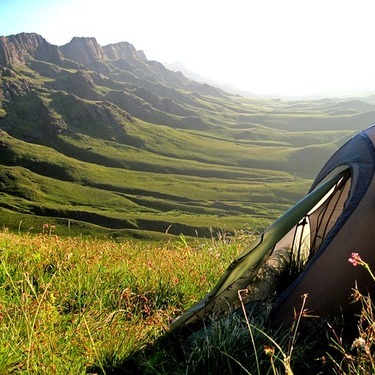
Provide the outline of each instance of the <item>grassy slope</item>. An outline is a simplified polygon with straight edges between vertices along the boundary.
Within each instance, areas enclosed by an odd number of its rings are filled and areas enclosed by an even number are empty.
[[[61,237],[55,234],[19,235],[0,230],[0,338],[0,373],[55,374],[117,373],[146,374],[174,374],[219,373],[233,374],[260,373],[272,373],[275,365],[279,374],[283,372],[282,349],[288,356],[295,374],[333,373],[333,369],[343,366],[339,374],[356,373],[365,366],[371,369],[371,362],[361,355],[362,351],[346,353],[340,342],[328,345],[327,335],[333,337],[332,329],[320,327],[321,332],[301,331],[286,328],[271,331],[263,322],[267,315],[265,311],[253,321],[253,342],[241,319],[235,316],[215,325],[205,337],[196,337],[197,342],[180,348],[178,342],[172,347],[159,339],[168,328],[171,320],[179,315],[209,291],[232,260],[252,241],[254,237],[238,233],[237,237],[224,237],[219,241],[212,239],[187,243],[182,235],[178,241],[151,242],[123,240],[118,242],[78,237]],[[345,371],[347,363],[358,365],[356,372]],[[265,354],[264,347],[274,348],[273,359]],[[274,340],[257,331],[258,326]],[[260,368],[256,368],[255,348]],[[238,362],[249,372],[242,371]],[[292,336],[296,341],[290,346]]]
[[[172,223],[171,234],[209,235],[209,228],[233,229],[263,226],[278,216],[306,193],[311,180],[329,157],[355,130],[365,126],[365,120],[369,115],[355,111],[346,115],[338,114],[340,103],[333,105],[332,101],[290,103],[273,100],[249,100],[233,96],[215,97],[200,93],[192,93],[187,90],[164,88],[165,98],[111,79],[103,79],[92,73],[64,69],[41,62],[34,62],[30,66],[39,72],[23,66],[14,77],[4,77],[4,81],[19,89],[27,83],[35,89],[25,91],[15,98],[0,121],[2,141],[0,145],[1,185],[0,206],[4,209],[3,224],[14,227],[21,214],[34,214],[45,218],[52,217],[69,219],[94,224],[103,228],[158,231],[163,233]],[[116,98],[116,105],[102,100],[111,97]],[[128,114],[139,114],[139,119]],[[367,109],[371,109],[373,104],[369,103]],[[78,78],[81,84],[74,84]]]
[[[192,247],[183,242],[155,244],[124,241],[117,243],[110,241],[86,240],[79,237],[63,238],[53,235],[19,236],[0,231],[1,262],[0,315],[1,334],[0,355],[0,373],[10,373],[15,369],[21,373],[83,374],[90,367],[102,364],[116,367],[132,353],[155,339],[168,324],[168,320],[190,305],[195,299],[201,297],[216,281],[230,261],[242,248],[237,242],[229,246],[223,243],[205,242]]]

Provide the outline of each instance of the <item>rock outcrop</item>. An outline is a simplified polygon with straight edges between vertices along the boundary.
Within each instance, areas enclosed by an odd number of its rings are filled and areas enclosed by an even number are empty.
[[[122,59],[132,63],[136,62],[140,60],[143,61],[148,61],[143,51],[137,51],[133,45],[127,42],[121,42],[114,44],[110,44],[103,47],[103,51],[105,52],[105,55],[108,60],[114,61]]]
[[[42,125],[38,118],[38,111],[53,125],[53,129],[64,132],[73,123],[90,119],[91,126],[78,129],[94,133],[98,137],[109,139],[104,132],[98,131],[102,127],[108,129],[115,120],[110,116],[102,115],[108,111],[114,111],[126,123],[132,121],[132,116],[144,121],[179,128],[202,128],[208,123],[201,120],[197,114],[202,108],[202,100],[198,99],[199,92],[205,93],[210,87],[189,80],[182,73],[169,70],[161,63],[148,60],[142,51],[137,51],[133,45],[127,42],[123,42],[101,46],[95,38],[75,37],[68,43],[60,47],[50,44],[41,35],[23,33],[0,38],[0,107],[3,126],[9,126],[13,117],[21,126],[30,128],[33,120],[35,124],[32,131],[36,134]],[[62,100],[63,106],[57,106],[52,113],[43,112],[44,107],[60,102],[56,99],[55,91],[64,92],[77,100]],[[119,127],[112,129],[110,138],[128,140],[130,136],[122,134],[121,121]],[[98,114],[99,123],[90,115],[96,106],[106,108]],[[26,65],[28,74],[20,72],[19,65]],[[65,118],[71,107],[76,116]],[[105,102],[111,102],[117,109],[106,107]],[[58,123],[58,119],[65,119],[66,127]],[[193,86],[194,96],[188,93]],[[82,117],[77,116],[78,111],[83,113]],[[86,101],[93,101],[89,107]],[[32,108],[29,112],[23,108]],[[212,95],[219,96],[214,91]]]
[[[19,64],[33,64],[32,68],[42,75],[54,78],[61,68],[79,69],[84,68],[106,76],[115,81],[125,81],[131,84],[153,90],[162,96],[166,94],[166,86],[170,86],[167,90],[178,88],[188,89],[217,96],[221,95],[218,91],[189,80],[180,72],[175,72],[168,69],[160,62],[148,60],[143,51],[137,50],[131,43],[123,42],[102,46],[92,37],[75,37],[68,43],[60,47],[50,44],[41,36],[35,33],[21,33],[16,35],[6,36],[0,36],[0,66],[12,69]],[[179,94],[173,91],[171,95],[175,98]],[[54,65],[42,63],[53,63]],[[155,86],[161,84],[159,88]]]
[[[74,37],[70,42],[60,47],[61,51],[65,57],[81,64],[86,67],[92,67],[96,61],[102,61],[106,60],[105,54],[101,46],[97,42],[95,38]]]
[[[13,67],[11,66],[24,63],[29,59],[41,60],[52,63],[59,64],[62,62],[62,55],[58,47],[49,43],[40,35],[33,33],[20,33],[22,34],[13,35],[6,37],[0,37],[0,65],[8,67]]]

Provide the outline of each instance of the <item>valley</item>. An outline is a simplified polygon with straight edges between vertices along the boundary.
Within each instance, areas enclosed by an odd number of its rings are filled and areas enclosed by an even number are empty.
[[[181,73],[168,70],[159,62],[147,60],[145,53],[125,42],[101,47],[94,38],[75,38],[64,46],[52,46],[41,35],[24,33],[0,38],[0,226],[16,230],[40,233],[45,222],[55,225],[59,234],[86,235],[163,239],[167,236],[209,237],[222,231],[261,230],[306,194],[315,175],[332,154],[352,135],[371,124],[375,117],[375,95],[364,95],[360,97],[297,101],[246,98],[227,93],[215,87],[189,80]]]

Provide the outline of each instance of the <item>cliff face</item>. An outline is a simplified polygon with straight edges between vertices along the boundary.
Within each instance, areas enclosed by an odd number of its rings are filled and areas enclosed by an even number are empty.
[[[40,60],[60,65],[64,57],[87,67],[91,66],[98,61],[111,61],[124,60],[132,64],[142,61],[145,62],[147,59],[143,51],[137,51],[131,43],[123,42],[108,45],[103,47],[99,45],[95,38],[75,37],[68,43],[60,47],[50,44],[40,35],[33,33],[23,33],[15,35],[7,36],[0,36],[0,65],[8,67],[17,64],[21,64],[30,59]]]
[[[183,86],[190,81],[180,73],[172,72],[165,68],[162,64],[155,61],[148,61],[143,51],[137,51],[133,45],[127,42],[122,42],[114,44],[110,44],[102,47],[97,42],[95,38],[81,38],[75,37],[67,44],[59,48],[64,57],[78,63],[87,68],[98,72],[102,74],[118,74],[118,70],[124,70],[143,79],[150,79],[177,86]]]
[[[10,69],[4,66],[0,66],[0,108],[1,108],[3,101],[6,100],[11,104],[15,98],[25,95],[26,93],[30,91],[30,84],[26,79],[18,78],[16,74]]]
[[[61,51],[65,57],[81,64],[87,67],[91,67],[95,61],[100,60],[104,61],[106,58],[105,54],[101,46],[97,42],[95,38],[87,38],[75,37],[68,43],[60,47]]]
[[[11,126],[30,127],[29,121],[38,117],[34,109],[48,107],[55,92],[60,91],[74,96],[76,101],[73,107],[77,111],[81,111],[86,100],[104,103],[111,102],[121,110],[121,117],[131,121],[131,116],[154,123],[178,127],[202,126],[202,121],[197,125],[197,113],[202,109],[202,104],[198,97],[188,94],[191,89],[196,93],[204,91],[204,85],[192,82],[180,73],[171,71],[157,61],[148,61],[143,51],[138,51],[130,43],[122,42],[101,47],[95,38],[74,38],[68,43],[60,47],[49,44],[41,35],[23,33],[0,38],[0,113],[3,125],[7,122],[7,129]],[[69,109],[71,103],[60,107],[51,116],[51,123],[56,124],[58,119],[64,116],[64,111]],[[35,119],[34,134],[40,134],[36,130],[40,124]],[[27,66],[28,70],[27,74],[20,69],[21,64]],[[58,131],[66,129],[59,125]],[[86,107],[85,116],[89,118]],[[90,109],[97,109],[94,105]],[[30,112],[24,109],[31,108]]]
[[[22,33],[5,37],[0,37],[0,66],[10,68],[20,64],[30,64],[42,75],[46,75],[51,78],[55,77],[60,68],[80,69],[83,67],[106,76],[115,81],[124,81],[147,89],[156,90],[156,94],[164,96],[166,92],[165,87],[155,85],[169,86],[171,88],[186,88],[201,91],[203,85],[193,83],[181,73],[172,71],[157,61],[151,61],[147,59],[143,51],[137,50],[131,43],[123,42],[101,46],[95,38],[75,37],[68,43],[60,47],[50,44],[40,35],[33,33]],[[170,97],[176,98],[177,93],[173,92]],[[215,94],[221,96],[220,91]],[[48,65],[42,62],[53,63]]]
[[[131,43],[124,42],[114,44],[110,44],[103,47],[105,54],[107,59],[114,61],[122,59],[129,62],[133,61],[134,62],[140,60],[147,61],[146,57],[142,51],[137,51]]]
[[[58,47],[50,44],[42,37],[40,35],[33,33],[20,33],[22,34],[13,35],[6,37],[0,37],[0,65],[10,67],[17,64],[24,63],[29,59],[41,60],[52,63],[58,64],[62,62],[62,55]]]

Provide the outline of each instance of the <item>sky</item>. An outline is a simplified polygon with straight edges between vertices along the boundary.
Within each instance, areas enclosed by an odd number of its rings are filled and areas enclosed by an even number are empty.
[[[221,84],[230,84],[258,95],[305,96],[339,94],[345,95],[352,92],[375,91],[375,31],[374,24],[375,0],[192,0],[0,0],[0,37],[25,32],[35,32],[43,36],[48,42],[59,46],[68,43],[74,36],[85,37],[94,37],[101,46],[122,41],[130,42],[137,50],[143,50],[149,60],[155,60],[167,64],[179,63],[189,70]]]

